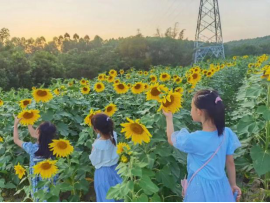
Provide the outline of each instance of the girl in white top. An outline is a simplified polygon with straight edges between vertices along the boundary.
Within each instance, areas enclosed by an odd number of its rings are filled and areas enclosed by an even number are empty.
[[[114,125],[112,119],[105,114],[100,113],[92,117],[91,121],[94,131],[98,134],[96,139],[92,146],[92,151],[89,157],[92,163],[96,169],[94,175],[94,186],[96,194],[96,198],[97,202],[114,202],[114,199],[106,199],[107,191],[112,187],[122,182],[122,180],[115,169],[117,165],[119,158],[118,154],[116,153],[117,149],[116,145],[117,143],[117,134],[113,130]]]

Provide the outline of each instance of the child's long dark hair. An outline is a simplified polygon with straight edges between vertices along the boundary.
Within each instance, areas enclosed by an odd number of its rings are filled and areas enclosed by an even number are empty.
[[[197,108],[203,110],[205,110],[206,114],[206,119],[208,119],[210,118],[214,123],[217,129],[219,137],[221,134],[222,136],[225,126],[225,110],[223,102],[220,100],[216,100],[219,96],[218,92],[217,91],[205,90],[201,90],[196,93],[194,97],[194,103]]]
[[[95,115],[91,118],[91,123],[94,129],[95,129],[99,130],[106,139],[110,139],[112,143],[116,146],[116,142],[113,135],[114,125],[114,124],[110,117],[109,118],[106,114],[100,113],[99,113]]]
[[[35,153],[36,156],[40,156],[47,159],[52,157],[53,153],[52,152],[49,148],[49,145],[55,137],[56,132],[56,128],[52,123],[48,122],[44,122],[38,127],[39,133],[39,139],[38,137],[39,144],[39,148]]]

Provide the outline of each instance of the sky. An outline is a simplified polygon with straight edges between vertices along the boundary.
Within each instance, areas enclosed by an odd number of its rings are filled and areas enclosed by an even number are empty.
[[[131,36],[136,34],[138,29],[145,36],[154,36],[158,27],[164,33],[168,27],[173,27],[175,22],[179,22],[179,29],[185,29],[185,37],[194,41],[200,0],[0,0],[0,28],[6,27],[10,30],[11,37],[16,37],[35,38],[43,36],[49,41],[55,36],[64,35],[67,31],[72,37],[75,32],[81,37],[89,35],[92,40],[96,34],[105,39]],[[219,0],[219,4],[224,42],[235,40],[260,37],[270,35],[270,0]]]

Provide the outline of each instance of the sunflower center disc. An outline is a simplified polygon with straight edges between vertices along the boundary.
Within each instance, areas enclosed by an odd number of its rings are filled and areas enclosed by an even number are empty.
[[[123,84],[119,84],[118,87],[120,89],[124,89],[124,85]]]
[[[110,105],[107,109],[107,113],[108,112],[112,111],[112,107]]]
[[[174,97],[171,95],[170,97],[171,101],[170,103],[167,99],[166,101],[165,105],[164,103],[163,106],[167,107],[171,105],[171,103],[172,105],[174,101]]]
[[[49,163],[43,163],[41,166],[41,167],[43,170],[47,170],[51,168],[51,164]]]
[[[158,87],[154,87],[151,91],[151,93],[153,96],[157,96],[160,95],[161,92],[156,88]]]
[[[23,116],[25,119],[29,119],[33,117],[33,112],[29,113],[30,112],[25,112]]]
[[[135,87],[135,89],[140,89],[141,85],[139,84],[138,83]]]
[[[67,148],[67,144],[64,142],[58,142],[57,146],[61,149],[66,149]]]
[[[28,105],[29,103],[29,101],[23,101],[24,106],[25,105]]]
[[[39,90],[37,91],[37,95],[43,97],[47,95],[47,91]]]
[[[142,134],[144,130],[143,129],[139,124],[133,123],[132,123],[130,127],[131,127],[131,130],[137,134]]]

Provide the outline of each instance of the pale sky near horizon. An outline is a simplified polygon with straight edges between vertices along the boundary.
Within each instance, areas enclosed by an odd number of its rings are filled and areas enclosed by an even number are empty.
[[[51,40],[55,36],[64,35],[67,31],[72,37],[75,32],[81,37],[88,34],[92,40],[96,34],[105,39],[131,36],[136,34],[138,28],[144,36],[153,36],[158,26],[164,34],[167,28],[173,26],[175,22],[179,22],[179,29],[186,29],[185,36],[190,40],[194,40],[198,15],[199,5],[200,0],[0,0],[1,4],[0,9],[0,28],[7,27],[10,31],[11,37],[17,37],[34,38],[44,36],[47,40]],[[260,37],[270,35],[270,0],[219,0],[221,18],[224,42],[229,41],[243,39]]]

